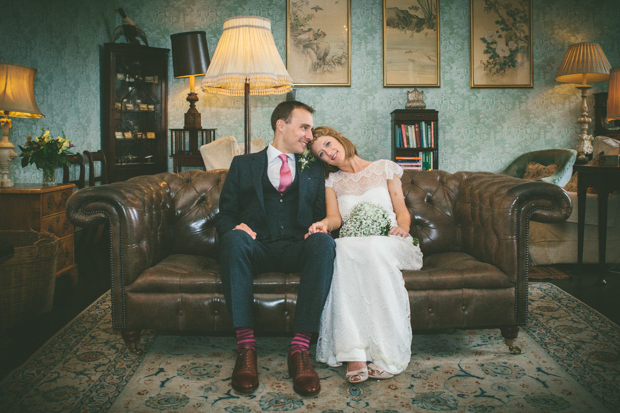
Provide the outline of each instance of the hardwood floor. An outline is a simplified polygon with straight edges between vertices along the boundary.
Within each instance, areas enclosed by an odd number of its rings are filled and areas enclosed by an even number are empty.
[[[60,277],[57,281],[53,308],[50,312],[10,330],[0,337],[0,380],[23,363],[48,340],[88,306],[110,288],[108,247],[104,236],[103,241],[77,254],[76,259],[79,267],[79,280],[77,285],[73,285],[68,277]],[[620,326],[620,273],[601,271],[597,265],[556,265],[555,267],[569,275],[569,279],[549,280],[540,280],[544,282],[551,282],[603,314]],[[599,282],[602,276],[606,279],[606,285]]]

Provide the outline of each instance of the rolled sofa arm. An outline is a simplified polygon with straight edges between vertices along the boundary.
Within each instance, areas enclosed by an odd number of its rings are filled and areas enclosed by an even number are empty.
[[[541,222],[561,222],[568,218],[572,210],[572,205],[569,197],[561,187],[547,182],[531,181],[485,172],[458,172],[464,175],[455,209],[461,240],[461,249],[483,262],[489,263],[501,269],[515,285],[516,302],[526,304],[515,308],[517,325],[523,325],[527,320],[527,278],[529,263],[529,220],[535,220]]]
[[[170,201],[169,188],[165,178],[169,174],[165,173],[151,176],[141,176],[122,182],[82,189],[74,193],[67,201],[66,214],[70,222],[75,226],[86,227],[108,223],[110,232],[110,260],[112,282],[113,305],[118,309],[122,308],[122,298],[124,286],[131,284],[145,269],[154,265],[169,254],[171,246],[171,232],[168,223],[172,221],[174,212]],[[115,325],[121,325],[121,311],[114,311]]]

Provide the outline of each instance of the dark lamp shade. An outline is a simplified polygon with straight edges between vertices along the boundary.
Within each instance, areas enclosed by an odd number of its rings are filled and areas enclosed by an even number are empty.
[[[186,77],[194,75],[204,75],[207,71],[210,61],[206,37],[206,32],[202,31],[194,31],[175,34],[170,35],[172,48],[174,77],[177,78]]]

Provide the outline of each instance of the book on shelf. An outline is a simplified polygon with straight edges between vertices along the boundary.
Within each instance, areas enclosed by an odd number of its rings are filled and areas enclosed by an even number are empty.
[[[395,160],[400,161],[398,160],[409,161],[417,161],[421,160],[421,157],[417,156],[397,156],[396,155]]]
[[[431,130],[430,128],[431,134],[431,147],[434,148],[435,148],[435,123],[433,120],[431,123]]]
[[[418,123],[417,123],[413,126],[415,127],[415,131],[416,147],[422,147],[421,142],[420,128],[420,124]]]
[[[402,139],[402,147],[406,148],[408,147],[407,142],[407,134],[406,129],[404,124],[401,124],[400,127]]]

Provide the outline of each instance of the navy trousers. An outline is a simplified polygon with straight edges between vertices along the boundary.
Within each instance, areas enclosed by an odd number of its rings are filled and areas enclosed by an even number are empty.
[[[266,242],[255,240],[243,230],[231,230],[220,239],[219,249],[221,278],[228,311],[232,315],[234,328],[253,328],[253,275],[268,272],[301,273],[297,299],[293,329],[294,333],[304,332],[309,333],[318,332],[321,314],[330,288],[335,254],[335,242],[330,235],[322,233],[313,234],[304,240],[282,240]]]

